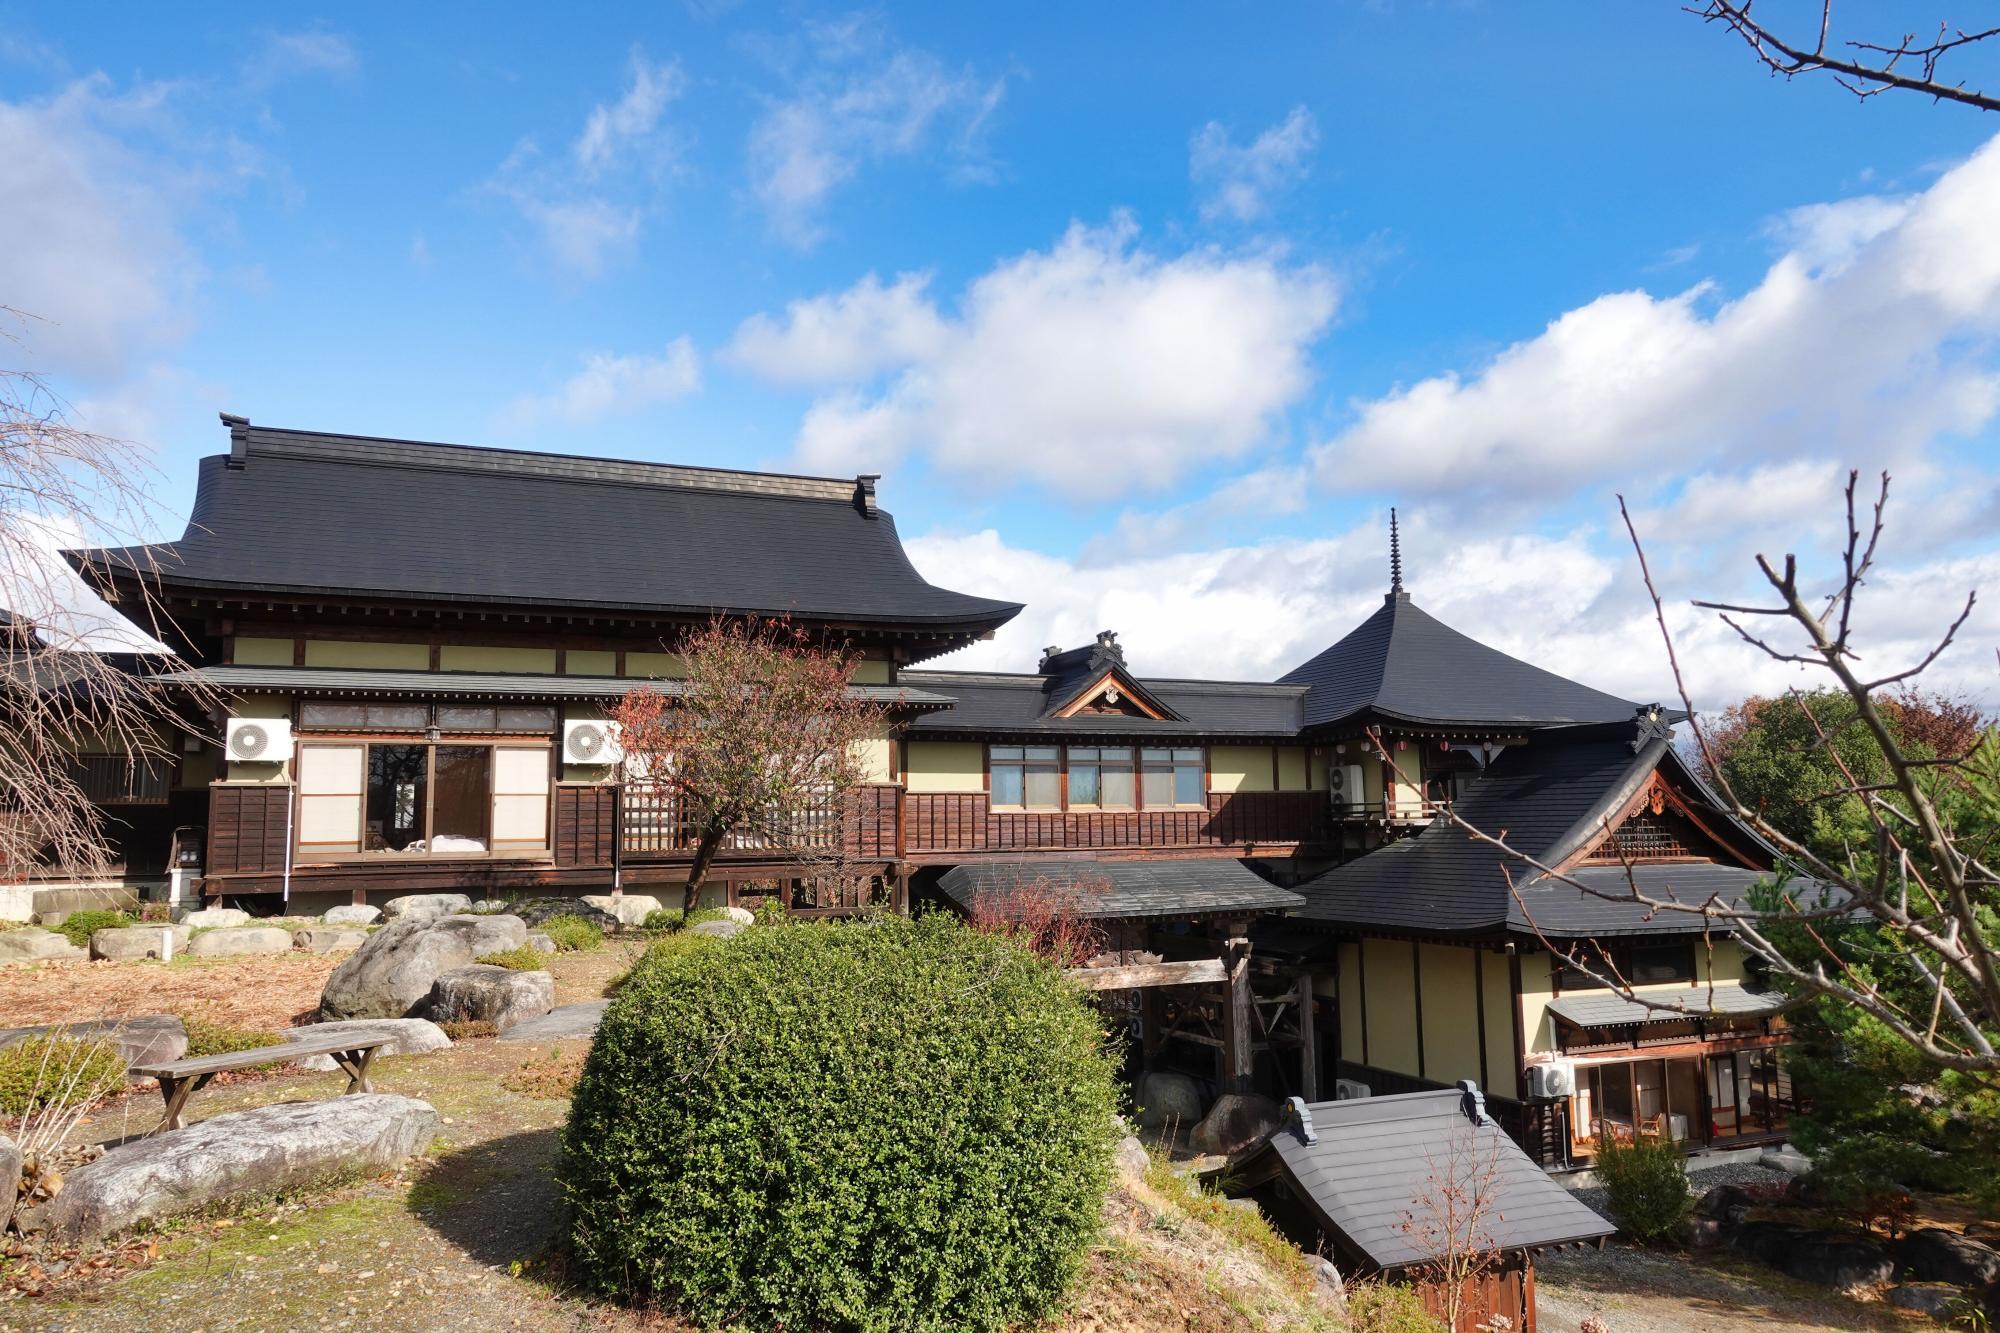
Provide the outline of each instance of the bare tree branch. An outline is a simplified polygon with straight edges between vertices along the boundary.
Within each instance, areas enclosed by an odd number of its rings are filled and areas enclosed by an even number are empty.
[[[1755,0],[1710,0],[1702,6],[1687,5],[1684,10],[1710,23],[1720,23],[1737,34],[1771,72],[1789,79],[1803,73],[1824,72],[1863,101],[1891,90],[1909,91],[1990,111],[2000,111],[2000,97],[1941,80],[1938,70],[1942,59],[1964,48],[2000,35],[2000,27],[1969,32],[1940,22],[1936,36],[1926,41],[1908,32],[1895,44],[1850,40],[1841,44],[1854,54],[1842,55],[1829,50],[1833,0],[1823,0],[1817,39],[1811,49],[1786,41],[1750,14]]]

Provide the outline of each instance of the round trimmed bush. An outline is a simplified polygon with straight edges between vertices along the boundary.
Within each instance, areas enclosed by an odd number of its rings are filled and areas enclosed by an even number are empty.
[[[873,1330],[998,1329],[1040,1318],[1061,1299],[1100,1223],[1114,1135],[1114,1081],[1098,1018],[1053,967],[1014,945],[943,918],[779,925],[739,935],[725,947],[649,954],[624,983],[604,1016],[573,1098],[561,1167],[579,1270],[601,1289],[672,1304],[706,1325]]]

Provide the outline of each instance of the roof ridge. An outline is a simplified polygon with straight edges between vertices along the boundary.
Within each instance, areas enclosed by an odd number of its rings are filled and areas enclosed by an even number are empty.
[[[875,474],[836,478],[591,456],[253,425],[244,419],[225,417],[232,435],[231,460],[239,467],[252,456],[282,457],[313,461],[343,461],[373,466],[531,476],[549,480],[621,485],[645,485],[665,488],[864,504],[873,513]]]

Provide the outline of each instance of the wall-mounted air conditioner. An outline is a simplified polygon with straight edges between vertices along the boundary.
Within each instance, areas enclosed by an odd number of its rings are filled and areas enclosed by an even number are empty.
[[[1529,1065],[1527,1069],[1529,1094],[1533,1099],[1552,1100],[1570,1097],[1576,1090],[1575,1065],[1567,1060]]]
[[[1335,1100],[1339,1101],[1368,1098],[1373,1094],[1371,1088],[1367,1083],[1345,1078],[1336,1078],[1335,1083]]]
[[[291,722],[287,719],[229,718],[226,725],[226,754],[229,761],[240,763],[285,763],[291,758],[292,746]]]
[[[563,761],[577,765],[607,765],[619,763],[623,753],[619,738],[619,725],[614,721],[598,719],[577,719],[566,722],[563,737]]]

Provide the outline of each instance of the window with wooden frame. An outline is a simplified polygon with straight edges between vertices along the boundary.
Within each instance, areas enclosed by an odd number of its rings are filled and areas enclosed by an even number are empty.
[[[67,762],[68,774],[89,801],[98,805],[160,805],[166,803],[172,779],[174,762],[170,756],[101,753],[76,755]]]
[[[1201,747],[1177,747],[1173,748],[1146,748],[1141,751],[1141,795],[1144,808],[1189,807],[1204,807],[1206,803],[1204,752]]]
[[[1608,976],[1613,972],[1631,986],[1693,982],[1697,979],[1696,952],[1693,942],[1686,940],[1618,942],[1598,947],[1580,944],[1574,952],[1596,972]],[[1557,992],[1604,988],[1608,982],[1593,977],[1580,968],[1559,962],[1556,978]]]
[[[535,854],[548,848],[553,745],[452,739],[441,741],[395,739],[313,742],[300,745],[298,773],[298,844],[301,855],[324,857],[471,857]]]
[[[991,806],[999,808],[1055,810],[1061,808],[1059,746],[1003,746],[997,745],[989,748]]]
[[[1067,748],[1068,804],[1069,809],[1104,810],[1128,810],[1135,807],[1136,773],[1133,747],[1072,747]]]

